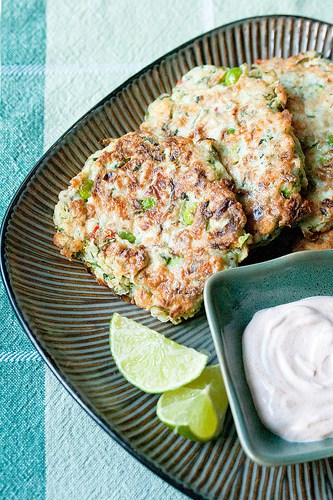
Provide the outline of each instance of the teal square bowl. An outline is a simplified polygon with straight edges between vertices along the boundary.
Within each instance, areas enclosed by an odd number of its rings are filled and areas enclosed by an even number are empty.
[[[242,354],[242,337],[244,329],[258,310],[302,299],[310,296],[333,295],[333,250],[326,251],[311,251],[292,254],[269,261],[220,272],[210,277],[205,286],[204,297],[207,316],[224,379],[235,424],[239,438],[244,450],[251,459],[265,466],[277,466],[310,461],[333,456],[333,438],[315,442],[301,443],[287,441],[270,432],[261,422],[254,405],[245,375]]]

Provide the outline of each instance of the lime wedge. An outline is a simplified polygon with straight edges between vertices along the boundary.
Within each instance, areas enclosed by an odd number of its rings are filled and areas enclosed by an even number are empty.
[[[110,322],[110,343],[112,355],[119,370],[128,381],[143,391],[149,393],[160,393],[176,389],[199,377],[207,364],[208,356],[193,349],[180,345],[158,333],[132,320],[115,313]]]
[[[205,368],[201,375],[194,381],[179,389],[164,393],[160,398],[157,405],[157,416],[162,422],[172,428],[175,432],[195,441],[207,441],[219,435],[222,429],[228,404],[228,400],[219,365],[213,365]]]

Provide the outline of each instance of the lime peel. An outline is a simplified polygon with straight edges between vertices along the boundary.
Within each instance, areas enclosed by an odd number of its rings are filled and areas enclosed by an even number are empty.
[[[160,393],[177,389],[198,378],[204,370],[208,360],[208,356],[193,349],[180,345],[158,333],[130,319],[114,313],[110,322],[110,340],[111,352],[118,369],[128,381],[143,391],[149,393]]]
[[[157,405],[157,415],[160,420],[176,432],[192,440],[205,442],[218,436],[222,429],[228,404],[228,400],[219,365],[213,365],[205,368],[200,376],[195,380],[180,389],[164,393],[160,398]]]

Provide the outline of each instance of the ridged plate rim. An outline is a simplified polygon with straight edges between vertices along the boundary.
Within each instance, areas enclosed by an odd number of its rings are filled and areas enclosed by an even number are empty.
[[[278,14],[248,17],[222,25],[193,38],[160,57],[129,78],[96,104],[80,118],[47,150],[28,174],[12,198],[3,219],[0,230],[0,271],[8,297],[15,313],[23,329],[34,346],[47,365],[69,393],[101,428],[134,457],[149,469],[176,488],[191,497],[200,499],[205,497],[195,491],[174,477],[166,473],[152,461],[139,454],[131,445],[122,438],[116,429],[111,429],[104,419],[95,413],[88,403],[83,401],[73,385],[66,380],[64,374],[58,369],[53,358],[42,346],[39,339],[35,337],[16,300],[6,263],[6,232],[15,208],[20,202],[21,197],[30,182],[42,166],[46,164],[47,159],[52,157],[60,146],[66,143],[67,137],[85,125],[93,114],[107,102],[118,95],[122,90],[145,74],[151,69],[159,65],[169,57],[176,54],[190,45],[224,29],[233,28],[251,22],[256,22],[285,19],[305,21],[322,24],[332,28],[332,23],[304,16]]]

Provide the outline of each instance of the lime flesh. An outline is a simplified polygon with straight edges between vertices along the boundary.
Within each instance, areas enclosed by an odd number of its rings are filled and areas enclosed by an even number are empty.
[[[207,364],[208,356],[193,349],[180,345],[158,333],[132,320],[115,313],[110,322],[110,340],[111,352],[118,369],[128,381],[143,391],[149,393],[160,393],[173,390],[189,383],[199,377]]]
[[[157,416],[162,422],[172,428],[175,432],[195,441],[207,441],[219,435],[222,429],[228,404],[228,400],[219,365],[213,365],[205,368],[200,376],[195,380],[185,386],[173,391],[164,393],[160,398],[157,405]]]

